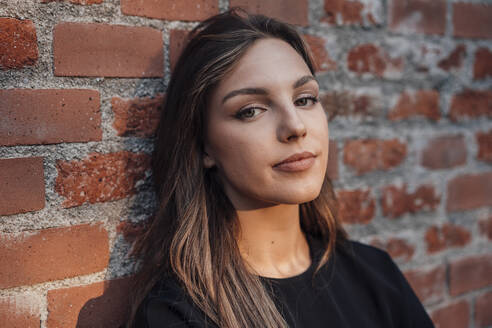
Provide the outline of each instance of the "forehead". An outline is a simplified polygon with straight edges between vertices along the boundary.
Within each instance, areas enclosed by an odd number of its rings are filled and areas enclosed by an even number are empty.
[[[230,90],[246,87],[266,87],[280,85],[287,85],[291,86],[293,82],[303,75],[311,75],[310,70],[302,57],[286,42],[282,40],[273,38],[259,39],[250,47],[219,84],[216,90],[218,94],[222,94]]]

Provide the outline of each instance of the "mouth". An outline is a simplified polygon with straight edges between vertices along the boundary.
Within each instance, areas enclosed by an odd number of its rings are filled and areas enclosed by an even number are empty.
[[[279,170],[289,172],[294,172],[303,171],[308,169],[314,164],[316,156],[312,153],[307,151],[305,152],[297,153],[289,157],[274,165],[273,164],[273,168]]]

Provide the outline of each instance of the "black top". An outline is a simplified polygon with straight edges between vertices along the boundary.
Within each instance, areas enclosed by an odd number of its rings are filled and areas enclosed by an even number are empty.
[[[261,277],[262,281],[270,292],[276,305],[290,327],[335,327],[380,328],[384,327],[407,328],[430,328],[434,326],[422,305],[399,269],[386,252],[371,246],[349,240],[345,247],[337,249],[330,259],[315,276],[313,281],[312,275],[321,255],[321,246],[319,241],[308,238],[312,261],[310,267],[304,272],[296,276],[282,279]],[[182,289],[169,279],[157,284],[147,296],[139,309],[136,327],[148,328],[165,327],[205,327],[206,320],[209,327],[213,326],[197,308],[188,301]]]

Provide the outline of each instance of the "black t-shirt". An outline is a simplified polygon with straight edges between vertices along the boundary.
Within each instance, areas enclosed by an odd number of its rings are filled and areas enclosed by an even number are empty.
[[[348,241],[345,247],[337,249],[330,259],[313,278],[313,273],[322,253],[320,242],[308,237],[312,261],[310,267],[304,272],[296,276],[282,279],[270,278],[260,278],[283,316],[291,328],[343,327],[386,328],[430,328],[434,326],[427,313],[403,275],[387,253],[374,247],[353,241]],[[177,284],[168,279],[158,283],[147,296],[139,308],[136,327],[148,328],[165,327],[206,327],[213,327],[203,314],[188,300],[183,291]]]

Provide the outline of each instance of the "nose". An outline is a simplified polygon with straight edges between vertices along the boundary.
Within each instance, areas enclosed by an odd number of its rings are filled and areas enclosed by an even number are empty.
[[[290,142],[295,141],[306,136],[307,132],[306,126],[303,121],[298,108],[292,104],[285,106],[280,110],[279,118],[278,133],[279,140],[282,142]]]

